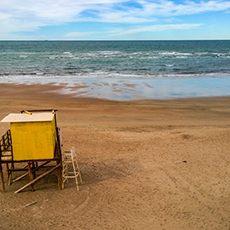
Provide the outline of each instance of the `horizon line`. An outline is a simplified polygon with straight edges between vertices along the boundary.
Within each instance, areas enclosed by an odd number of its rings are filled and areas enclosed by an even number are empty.
[[[8,39],[1,40],[0,38],[0,42],[20,42],[20,41],[24,42],[28,41],[45,42],[53,42],[51,41],[66,42],[70,41],[73,42],[107,42],[105,41],[112,42],[116,42],[137,41],[137,42],[140,41],[230,41],[230,39],[155,39],[157,40],[151,39],[142,39],[144,40],[138,39],[127,39],[115,40],[98,40],[100,39],[92,40],[76,40],[72,39],[67,40],[57,39],[29,39],[31,40],[24,39],[26,40],[20,39],[21,40],[14,39],[16,40],[12,39],[6,40]]]

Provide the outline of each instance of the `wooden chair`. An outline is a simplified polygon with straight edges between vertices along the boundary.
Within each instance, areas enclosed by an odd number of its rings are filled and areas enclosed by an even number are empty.
[[[75,179],[75,180],[78,192],[79,190],[78,181],[78,177],[82,185],[82,179],[79,166],[77,160],[75,149],[73,146],[70,151],[64,151],[62,154],[62,188],[64,188],[64,184],[67,180],[68,183],[68,179]]]

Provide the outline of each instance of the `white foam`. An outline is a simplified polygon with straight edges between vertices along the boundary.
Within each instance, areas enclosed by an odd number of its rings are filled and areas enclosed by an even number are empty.
[[[20,58],[27,58],[29,56],[25,55],[19,55]]]
[[[64,81],[68,82],[69,81],[83,79],[119,79],[117,80],[126,79],[134,80],[137,79],[191,79],[198,78],[196,79],[215,78],[228,78],[230,77],[230,73],[216,73],[184,74],[139,74],[118,73],[114,73],[103,71],[97,71],[93,72],[85,73],[80,73],[73,75],[45,75],[41,72],[37,72],[36,75],[4,75],[0,76],[0,83],[9,82],[9,81],[14,82],[21,83],[19,82],[30,81],[32,82],[37,81],[41,82],[48,81],[57,82]]]

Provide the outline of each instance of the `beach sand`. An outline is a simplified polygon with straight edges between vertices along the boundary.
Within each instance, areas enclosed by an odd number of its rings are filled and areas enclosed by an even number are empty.
[[[29,180],[27,178],[6,187],[6,193],[0,193],[0,229],[128,229],[174,230],[183,229],[206,229],[210,230],[223,229],[230,230],[230,157],[230,97],[201,98],[165,100],[116,101],[102,100],[91,98],[81,98],[58,94],[62,86],[46,85],[22,85],[0,84],[0,120],[10,113],[33,109],[58,109],[57,116],[58,126],[62,127],[64,150],[69,150],[73,145],[76,149],[83,180],[79,193],[73,180],[69,181],[64,190],[58,190],[56,173],[54,172],[35,185],[35,193],[29,188],[18,194],[13,193]],[[9,124],[0,123],[0,131],[1,135],[9,128]]]

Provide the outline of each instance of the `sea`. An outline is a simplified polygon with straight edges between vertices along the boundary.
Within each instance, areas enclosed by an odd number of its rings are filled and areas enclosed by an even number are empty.
[[[144,99],[165,99],[195,97],[230,96],[230,40],[223,40],[207,41],[203,40],[201,41],[0,41],[0,83],[29,84],[44,84],[51,83],[65,86],[60,93],[84,97],[93,97],[117,100]],[[74,87],[80,85],[85,87]]]

